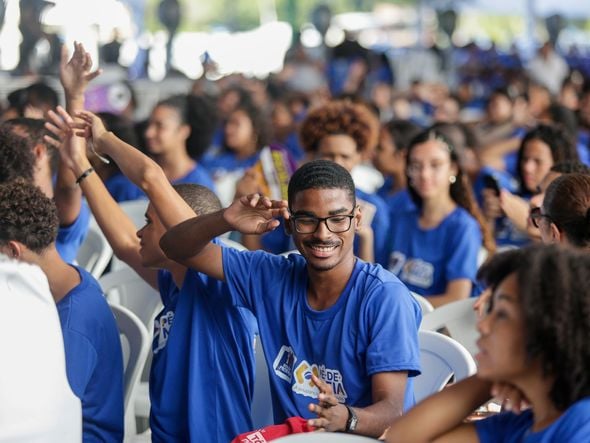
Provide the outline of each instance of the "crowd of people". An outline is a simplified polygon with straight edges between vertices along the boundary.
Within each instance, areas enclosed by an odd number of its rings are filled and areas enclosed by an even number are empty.
[[[72,56],[62,50],[59,76],[66,100],[60,107],[57,92],[42,81],[11,93],[0,123],[0,254],[0,277],[10,267],[24,276],[32,270],[14,265],[13,260],[39,266],[49,285],[36,287],[54,301],[62,334],[67,381],[80,406],[61,396],[73,418],[70,427],[50,425],[35,430],[79,439],[81,419],[83,441],[123,441],[123,356],[117,326],[98,282],[74,261],[93,218],[118,257],[159,293],[164,307],[155,317],[149,382],[151,439],[155,442],[229,441],[253,430],[251,411],[255,372],[254,342],[260,339],[268,369],[275,425],[300,416],[311,430],[354,433],[390,441],[586,441],[590,435],[590,348],[585,341],[590,332],[590,172],[590,79],[559,64],[550,44],[543,45],[529,71],[517,66],[476,98],[462,88],[486,79],[467,75],[474,61],[465,64],[465,83],[453,90],[447,85],[415,81],[408,90],[395,89],[394,79],[364,51],[347,51],[339,56],[337,89],[330,73],[310,91],[297,84],[303,57],[297,50],[281,72],[264,81],[235,75],[212,82],[202,77],[188,92],[158,101],[146,121],[134,121],[128,109],[120,114],[84,108],[89,83],[99,75],[83,46],[76,42]],[[475,296],[481,308],[478,373],[415,406],[412,380],[421,373],[418,334],[422,313],[413,293],[425,297],[434,307]],[[473,424],[463,420],[497,391],[508,392],[512,409],[528,408],[524,413],[506,412]],[[145,226],[138,230],[119,203],[146,198]],[[247,251],[226,246],[223,238],[241,242]],[[321,74],[321,67],[306,59],[307,69]],[[4,431],[0,415],[0,442]]]

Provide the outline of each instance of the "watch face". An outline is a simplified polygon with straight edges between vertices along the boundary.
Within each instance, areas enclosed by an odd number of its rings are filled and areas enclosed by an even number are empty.
[[[347,406],[347,407],[349,414],[348,421],[347,419],[346,431],[349,432],[355,431],[357,426],[358,420],[358,418],[355,412],[351,408]]]

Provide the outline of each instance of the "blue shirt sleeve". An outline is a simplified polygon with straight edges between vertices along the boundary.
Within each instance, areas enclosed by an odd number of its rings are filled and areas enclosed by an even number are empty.
[[[66,361],[66,368],[68,381],[75,395],[79,398],[83,398],[85,392],[96,366],[97,360],[97,352],[87,338],[75,331],[68,329],[63,331],[64,344]]]
[[[58,233],[56,240],[56,247],[63,260],[69,263],[73,263],[80,247],[86,237],[90,220],[91,213],[89,208],[85,201],[83,201],[80,210],[80,212],[74,223],[68,226],[59,226]]]
[[[373,375],[380,372],[391,371],[408,371],[408,376],[413,377],[420,374],[420,360],[417,330],[421,320],[421,311],[403,284],[399,283],[385,283],[377,288],[369,298],[366,306],[367,326],[365,330],[370,336],[368,340],[369,344],[366,356],[366,366],[368,375]]]

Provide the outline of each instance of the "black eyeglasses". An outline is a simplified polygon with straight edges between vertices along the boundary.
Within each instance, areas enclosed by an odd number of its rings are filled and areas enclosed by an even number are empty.
[[[530,210],[530,212],[529,216],[534,227],[539,228],[539,222],[542,218],[546,218],[549,222],[552,222],[551,217],[547,215],[542,213],[540,207],[535,207]]]
[[[354,217],[354,208],[350,214],[336,215],[322,218],[305,215],[300,215],[290,216],[296,232],[303,234],[310,234],[316,232],[321,221],[324,222],[328,230],[333,233],[340,233],[348,231],[350,229],[352,220]]]

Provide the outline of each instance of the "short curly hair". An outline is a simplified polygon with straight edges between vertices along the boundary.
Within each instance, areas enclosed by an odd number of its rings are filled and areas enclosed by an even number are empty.
[[[379,126],[379,122],[372,112],[364,105],[359,103],[354,103],[348,100],[338,100],[329,102],[310,111],[300,127],[300,140],[305,152],[317,152],[321,141],[324,137],[332,135],[348,135],[355,141],[358,152],[365,154],[373,149],[377,143]]]
[[[0,244],[5,245],[10,241],[17,241],[36,253],[41,253],[56,240],[59,223],[55,203],[50,199],[36,186],[21,179],[17,179],[11,182],[0,185]]]
[[[590,255],[583,251],[556,245],[534,245],[528,247],[509,251],[496,255],[479,270],[478,277],[495,290],[503,280],[511,274],[517,273],[518,289],[525,330],[525,351],[529,361],[539,358],[544,375],[555,377],[549,396],[558,410],[564,410],[577,401],[590,395],[590,348],[587,343],[590,332]]]
[[[28,148],[26,141],[12,132],[9,126],[3,125],[0,128],[0,183],[6,183],[19,178],[32,182],[34,178],[34,172],[36,161],[35,156],[32,150]]]

